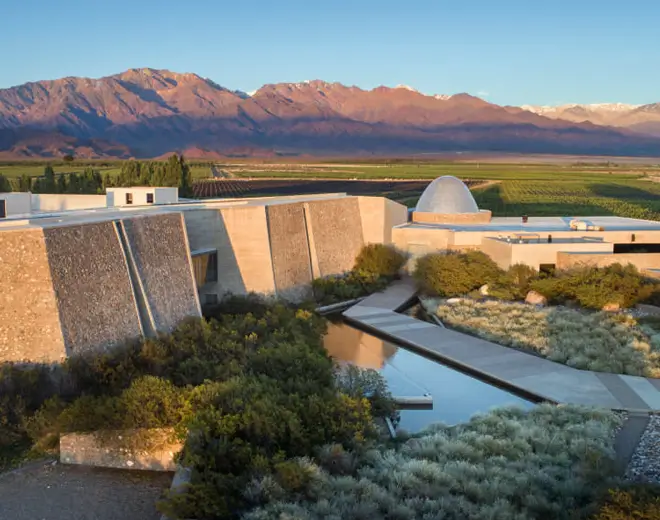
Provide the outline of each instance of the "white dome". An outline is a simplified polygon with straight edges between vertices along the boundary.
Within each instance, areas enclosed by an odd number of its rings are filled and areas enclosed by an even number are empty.
[[[443,214],[478,213],[479,209],[469,189],[462,181],[455,177],[451,176],[443,176],[437,178],[429,184],[422,194],[417,204],[416,211]]]

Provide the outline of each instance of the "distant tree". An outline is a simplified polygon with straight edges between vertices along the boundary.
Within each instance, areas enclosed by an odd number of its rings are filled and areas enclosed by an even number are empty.
[[[192,192],[191,176],[189,167],[185,161],[183,155],[179,156],[180,169],[179,190],[179,195],[183,197],[187,197],[191,196]]]
[[[112,178],[109,173],[105,173],[103,177],[102,185],[102,189],[106,189],[110,187],[114,187],[114,182]]]
[[[43,183],[42,179],[38,178],[37,178],[32,185],[32,192],[35,193],[43,193]]]
[[[32,191],[32,182],[30,177],[26,174],[22,174],[20,178],[19,179],[19,190],[22,192],[27,192]]]
[[[61,194],[63,193],[67,193],[67,180],[65,174],[60,174],[57,179],[57,181],[56,192]]]
[[[81,193],[81,189],[82,185],[80,177],[75,173],[69,174],[68,185],[66,191],[68,193],[74,194]]]
[[[12,190],[11,184],[7,178],[4,175],[0,174],[0,192],[5,192],[3,193],[11,192]]]
[[[56,193],[56,187],[55,174],[53,169],[51,165],[47,165],[44,170],[44,179],[41,188],[44,193]]]
[[[73,155],[68,154],[63,156],[63,161],[66,162],[73,162],[74,159]]]

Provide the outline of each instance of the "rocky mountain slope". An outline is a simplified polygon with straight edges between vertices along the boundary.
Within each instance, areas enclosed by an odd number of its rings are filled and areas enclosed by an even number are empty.
[[[62,154],[65,149],[77,155],[154,157],[176,150],[204,150],[211,154],[220,154],[229,149],[274,149],[289,153],[342,154],[388,154],[478,150],[515,152],[650,155],[660,155],[660,139],[618,129],[559,119],[550,114],[513,107],[502,107],[467,94],[426,96],[408,87],[364,89],[319,81],[266,85],[250,95],[230,90],[197,75],[150,69],[132,69],[123,73],[99,79],[73,78],[37,82],[0,90],[0,131],[12,137],[0,138],[0,153],[7,155],[37,156]]]

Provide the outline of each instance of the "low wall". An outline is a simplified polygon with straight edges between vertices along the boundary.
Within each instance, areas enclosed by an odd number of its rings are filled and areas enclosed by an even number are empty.
[[[182,442],[174,439],[173,431],[166,429],[154,429],[134,431],[127,431],[88,433],[72,433],[60,436],[60,463],[124,469],[174,472],[177,468],[174,458],[181,450],[183,446]],[[135,447],[147,444],[147,447],[140,448]],[[138,434],[141,440],[136,441]],[[146,444],[144,439],[149,439]]]
[[[59,362],[66,356],[64,342],[48,259],[43,231],[27,229],[18,231],[5,231],[0,234],[0,279],[3,285],[0,294],[0,363],[10,361]]]
[[[562,252],[557,254],[557,268],[564,269],[580,265],[587,265],[599,267],[604,267],[616,263],[625,264],[632,264],[640,270],[656,269],[660,269],[660,253],[624,253],[620,254],[608,253],[582,253]]]
[[[129,262],[133,262],[139,279],[139,289],[144,297],[153,329],[162,332],[171,332],[185,317],[202,315],[191,263],[189,246],[182,215],[178,213],[165,214],[130,218],[121,221],[128,247]]]
[[[46,249],[67,356],[94,351],[103,351],[137,338],[143,333],[125,257],[114,222],[107,222],[44,229]]]
[[[453,224],[464,224],[468,225],[477,224],[485,224],[490,222],[492,215],[490,210],[481,210],[476,213],[462,213],[450,214],[423,212],[414,211],[412,214],[412,221],[422,223]]]
[[[87,195],[65,194],[31,194],[31,208],[33,212],[55,212],[59,211],[104,208],[106,207],[106,195]]]

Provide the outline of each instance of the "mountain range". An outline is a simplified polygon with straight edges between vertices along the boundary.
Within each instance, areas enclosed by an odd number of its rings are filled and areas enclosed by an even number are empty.
[[[69,154],[86,158],[158,157],[176,150],[198,157],[220,158],[238,150],[247,150],[248,155],[275,153],[328,155],[405,154],[456,151],[479,151],[621,155],[660,155],[660,105],[567,105],[556,107],[500,106],[468,94],[426,96],[409,87],[380,87],[370,90],[317,80],[298,83],[268,84],[249,94],[228,89],[195,74],[151,69],[131,69],[120,74],[97,79],[70,77],[56,80],[35,82],[0,90],[0,158],[55,157]]]

